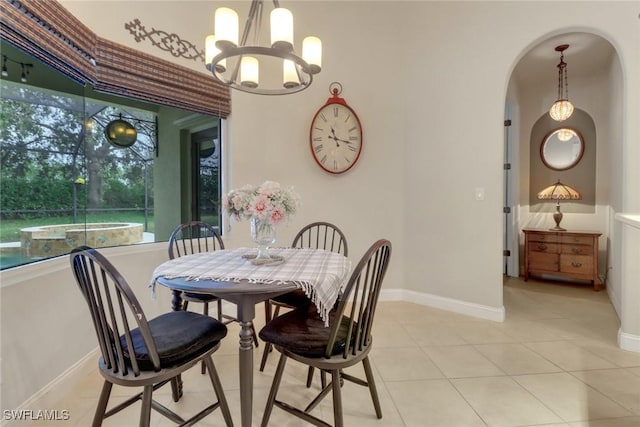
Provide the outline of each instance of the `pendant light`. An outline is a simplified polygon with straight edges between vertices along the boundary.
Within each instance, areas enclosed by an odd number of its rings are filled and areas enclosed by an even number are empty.
[[[556,102],[550,108],[549,113],[552,119],[558,121],[563,121],[569,118],[572,114],[574,110],[574,107],[568,99],[568,82],[566,66],[568,65],[564,61],[563,52],[570,46],[567,44],[556,46],[555,51],[560,52],[560,62],[557,66],[558,70],[558,97]]]

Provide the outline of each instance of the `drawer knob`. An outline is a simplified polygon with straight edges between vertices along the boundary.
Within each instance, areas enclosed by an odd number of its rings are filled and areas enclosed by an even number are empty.
[[[582,263],[573,261],[571,264],[573,267],[578,268],[582,266]]]
[[[543,251],[545,251],[547,248],[548,247],[544,244],[539,244],[538,246],[538,250]]]
[[[575,254],[579,254],[583,251],[582,250],[581,248],[573,247],[572,248],[572,252]]]

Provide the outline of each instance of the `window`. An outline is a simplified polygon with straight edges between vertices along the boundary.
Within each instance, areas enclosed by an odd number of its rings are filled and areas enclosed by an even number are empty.
[[[5,268],[68,253],[74,247],[86,244],[95,247],[113,246],[154,241],[153,190],[153,166],[156,129],[155,116],[152,112],[90,99],[77,94],[60,92],[2,79],[0,143],[1,147],[0,170],[0,268]],[[119,148],[110,144],[104,136],[104,128],[110,121],[122,116],[136,125],[137,142],[129,148]]]

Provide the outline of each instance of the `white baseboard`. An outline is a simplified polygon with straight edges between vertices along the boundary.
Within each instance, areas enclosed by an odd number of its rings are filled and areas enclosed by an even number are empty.
[[[636,352],[640,352],[640,336],[626,333],[619,329],[618,334],[618,344],[620,348],[624,350]]]
[[[60,390],[72,390],[93,371],[98,367],[97,363],[99,356],[99,346],[94,349],[37,392],[17,407],[16,411],[42,410],[51,408],[55,408],[61,397]],[[25,426],[25,421],[3,419],[0,426],[4,427]]]
[[[503,322],[505,318],[505,311],[504,306],[497,308],[434,295],[403,289],[393,289],[385,290],[383,289],[380,294],[380,301],[407,301],[426,306],[450,311],[461,314],[492,321]]]

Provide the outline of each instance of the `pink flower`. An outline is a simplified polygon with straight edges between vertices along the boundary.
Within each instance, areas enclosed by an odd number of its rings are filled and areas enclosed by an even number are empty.
[[[270,217],[270,222],[274,225],[278,224],[280,222],[284,219],[285,219],[285,214],[278,208],[276,208],[272,210]]]

